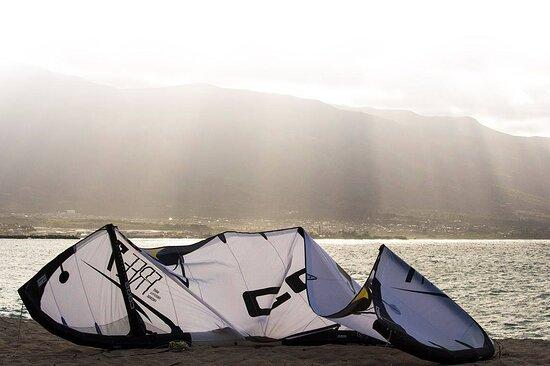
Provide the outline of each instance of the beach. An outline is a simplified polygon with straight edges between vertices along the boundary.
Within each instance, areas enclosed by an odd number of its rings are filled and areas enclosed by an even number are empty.
[[[100,365],[118,365],[134,363],[152,365],[186,365],[190,364],[225,365],[357,365],[427,365],[432,363],[423,361],[391,347],[348,345],[328,345],[313,347],[291,346],[270,346],[254,347],[248,346],[224,347],[192,346],[188,351],[174,352],[166,348],[122,350],[104,350],[76,345],[51,334],[33,320],[0,317],[0,365],[26,365],[30,364],[47,365],[89,364]],[[491,360],[478,363],[485,365],[550,365],[550,341],[532,340],[503,339],[498,341],[501,347],[501,355]]]

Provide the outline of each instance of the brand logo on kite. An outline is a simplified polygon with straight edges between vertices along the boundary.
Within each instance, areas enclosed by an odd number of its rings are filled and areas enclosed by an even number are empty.
[[[274,309],[291,299],[289,292],[285,292],[279,296],[275,298],[275,300],[270,308],[261,308],[258,301],[259,296],[274,295],[279,293],[280,287],[270,287],[249,291],[243,292],[243,299],[248,312],[251,317],[255,317],[269,315]],[[306,273],[305,268],[296,272],[285,278],[286,283],[294,293],[298,293],[306,289],[306,284],[301,280],[300,276]]]
[[[143,295],[157,282],[164,278],[160,274],[156,269],[149,265],[142,259],[132,253],[134,257],[133,262],[129,263],[125,262],[126,268],[126,272],[129,276],[128,280],[128,284],[134,286],[135,291],[141,290]],[[158,295],[154,298],[160,298]]]

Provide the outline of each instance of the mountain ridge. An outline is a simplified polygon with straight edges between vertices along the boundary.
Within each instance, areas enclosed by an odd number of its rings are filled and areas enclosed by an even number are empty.
[[[359,217],[378,212],[407,212],[420,210],[500,216],[550,213],[550,190],[545,183],[550,177],[550,138],[527,139],[494,131],[473,119],[457,124],[457,117],[427,117],[389,111],[350,111],[312,99],[196,84],[170,87],[121,89],[88,82],[79,78],[69,80],[50,72],[47,76],[26,78],[25,84],[13,76],[13,83],[0,88],[0,125],[4,132],[0,140],[0,210],[31,211],[51,211],[69,209],[98,214],[117,214],[142,216],[203,214],[207,215],[270,216],[293,212],[298,215],[336,218]]]

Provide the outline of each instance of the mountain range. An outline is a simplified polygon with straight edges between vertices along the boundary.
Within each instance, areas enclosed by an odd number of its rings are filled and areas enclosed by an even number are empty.
[[[379,213],[445,213],[499,217],[529,217],[550,214],[550,138],[512,136],[488,128],[469,117],[427,117],[410,112],[339,106],[296,97],[202,85],[141,89],[121,89],[100,85],[78,78],[35,69],[0,75],[0,211],[47,212],[71,209],[90,214],[144,217],[198,215],[229,217],[270,217],[289,214],[332,219],[358,218]]]

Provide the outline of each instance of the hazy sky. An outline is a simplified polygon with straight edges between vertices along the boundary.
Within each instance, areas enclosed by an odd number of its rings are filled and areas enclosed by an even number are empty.
[[[345,1],[203,1],[87,1],[17,1],[0,2],[0,62],[29,64],[121,87],[161,86],[196,82],[288,94],[355,106],[408,109],[424,114],[469,115],[494,128],[514,134],[550,136],[550,3],[525,1]]]

